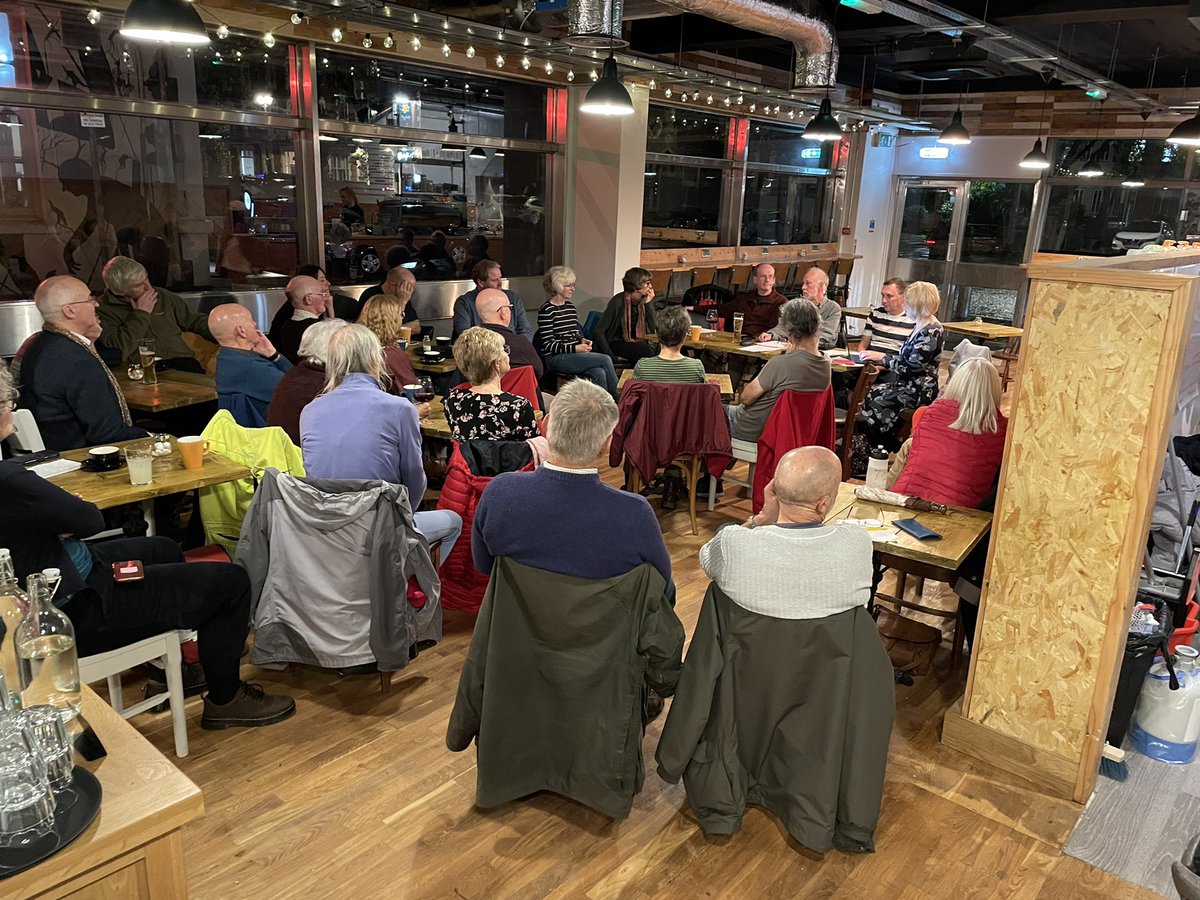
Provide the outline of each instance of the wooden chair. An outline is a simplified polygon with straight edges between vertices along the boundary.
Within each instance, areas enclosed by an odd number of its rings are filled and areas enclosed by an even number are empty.
[[[714,266],[693,268],[692,273],[691,286],[696,287],[709,285],[713,283],[717,270]]]
[[[782,263],[774,266],[776,278],[775,289],[783,292],[790,283],[795,274],[796,265],[789,263]]]
[[[666,297],[672,273],[669,269],[651,271],[651,283],[657,297]]]
[[[713,277],[711,283],[713,286],[722,288],[727,290],[731,289],[734,271],[734,267],[729,266],[715,268]]]
[[[835,422],[839,430],[840,455],[842,462],[842,480],[847,481],[851,476],[851,462],[853,438],[856,427],[857,417],[867,393],[881,371],[878,367],[865,364],[860,372],[846,410],[835,409]]]
[[[876,594],[873,600],[877,604],[882,602],[893,606],[898,613],[903,609],[908,609],[927,615],[942,619],[954,620],[954,632],[951,649],[951,672],[957,672],[962,656],[962,645],[964,637],[963,624],[959,607],[962,601],[958,600],[952,610],[927,606],[903,598],[906,581],[906,572],[897,571],[896,595]],[[924,581],[922,577],[917,588],[917,595],[919,598]]]
[[[693,535],[698,535],[697,502],[697,486],[701,471],[702,456],[698,454],[689,453],[681,455],[675,459],[673,464],[680,466],[683,470],[688,500],[688,506],[691,531]],[[629,491],[639,495],[645,486],[641,476],[636,467],[627,462],[626,466],[629,473],[627,478]]]
[[[730,287],[735,293],[744,290],[750,279],[754,267],[749,264],[740,264],[733,266]]]
[[[993,358],[1002,361],[1001,373],[1002,392],[1006,390],[1009,383],[1016,379],[1013,370],[1019,358],[1021,337],[1009,338],[1008,343],[1004,350],[995,353]]]
[[[673,271],[668,281],[668,288],[665,296],[667,301],[671,303],[679,303],[686,292],[692,286],[693,270]]]

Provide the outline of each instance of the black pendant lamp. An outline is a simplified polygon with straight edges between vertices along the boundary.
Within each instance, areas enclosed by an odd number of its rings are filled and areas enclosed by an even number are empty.
[[[487,153],[480,147],[474,147],[468,154],[470,158],[477,159],[487,159]]]
[[[971,135],[964,125],[961,108],[957,108],[950,123],[942,132],[937,139],[938,143],[953,145],[966,145],[971,143]]]
[[[584,101],[579,107],[581,112],[610,116],[622,116],[632,114],[634,109],[630,95],[620,80],[615,58],[611,51],[602,66],[600,77],[588,91]]]
[[[1178,124],[1167,139],[1167,143],[1186,146],[1200,146],[1200,113]]]
[[[1039,137],[1035,142],[1032,150],[1019,162],[1019,167],[1027,169],[1044,170],[1050,168],[1051,162],[1047,154],[1044,152],[1041,139]]]
[[[453,137],[449,140],[440,146],[443,151],[458,153],[465,153],[467,149],[464,144],[457,143],[454,139],[459,133],[458,124],[454,117],[452,112],[448,129],[448,135]]]
[[[201,17],[194,5],[186,0],[131,0],[124,17],[119,33],[128,39],[195,46],[208,44],[210,40]]]
[[[832,113],[831,99],[827,96],[822,101],[817,113],[804,129],[803,135],[805,139],[821,142],[840,139],[843,135],[842,128]]]

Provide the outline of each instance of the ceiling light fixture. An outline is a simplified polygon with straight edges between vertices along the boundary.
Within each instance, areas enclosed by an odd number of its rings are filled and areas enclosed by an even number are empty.
[[[467,148],[463,145],[452,139],[440,145],[443,151],[457,153],[465,153]],[[458,136],[459,132],[458,124],[454,117],[452,109],[450,111],[450,121],[448,129],[448,135]]]
[[[941,133],[937,139],[938,143],[953,145],[967,145],[971,143],[971,136],[963,122],[961,107],[959,107],[953,115],[950,123]]]
[[[831,99],[827,96],[822,100],[818,112],[805,128],[803,134],[804,139],[821,142],[840,139],[843,135],[842,128],[833,116],[832,111]]]
[[[119,33],[126,38],[143,41],[158,41],[163,43],[198,46],[208,44],[210,40],[201,17],[194,5],[184,0],[131,0],[124,17]]]
[[[1041,138],[1038,138],[1035,142],[1031,151],[1024,156],[1019,163],[1020,168],[1039,170],[1044,170],[1049,168],[1051,164],[1050,159],[1044,151]]]
[[[487,159],[487,153],[480,147],[473,147],[468,155],[470,158],[477,159]]]
[[[600,77],[589,89],[584,101],[579,107],[581,112],[610,116],[621,116],[633,114],[634,109],[630,95],[620,80],[615,57],[611,51],[603,64]]]

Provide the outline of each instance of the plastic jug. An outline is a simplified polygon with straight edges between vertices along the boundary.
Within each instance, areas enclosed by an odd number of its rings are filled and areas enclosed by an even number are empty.
[[[1190,647],[1179,647],[1175,666],[1178,689],[1171,690],[1169,668],[1165,662],[1154,663],[1148,674],[1134,714],[1134,724],[1130,732],[1130,739],[1138,750],[1151,758],[1173,764],[1187,764],[1194,758],[1200,738],[1200,668],[1197,664],[1198,651]]]
[[[870,451],[865,481],[866,486],[886,490],[889,465],[887,452],[881,445]]]

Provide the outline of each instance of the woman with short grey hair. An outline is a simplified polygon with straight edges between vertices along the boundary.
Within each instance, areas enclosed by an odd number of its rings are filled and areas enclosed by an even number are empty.
[[[572,301],[576,285],[576,273],[567,266],[555,266],[546,272],[542,283],[549,297],[539,310],[536,345],[543,356],[546,368],[555,373],[571,376],[582,376],[606,389],[614,399],[619,399],[616,376],[612,361],[606,354],[592,352],[592,341],[583,336],[577,309]]]
[[[382,348],[375,334],[362,325],[348,325],[331,335],[326,356],[326,386],[324,392],[305,407],[300,416],[300,442],[307,476],[315,478],[377,480],[405,486],[412,509],[417,511],[427,486],[423,463],[421,434],[417,409],[409,400],[387,393],[380,382],[384,371]],[[414,512],[414,525],[429,541],[442,540],[441,559],[447,559],[462,529],[462,519],[455,513],[445,510]]]

